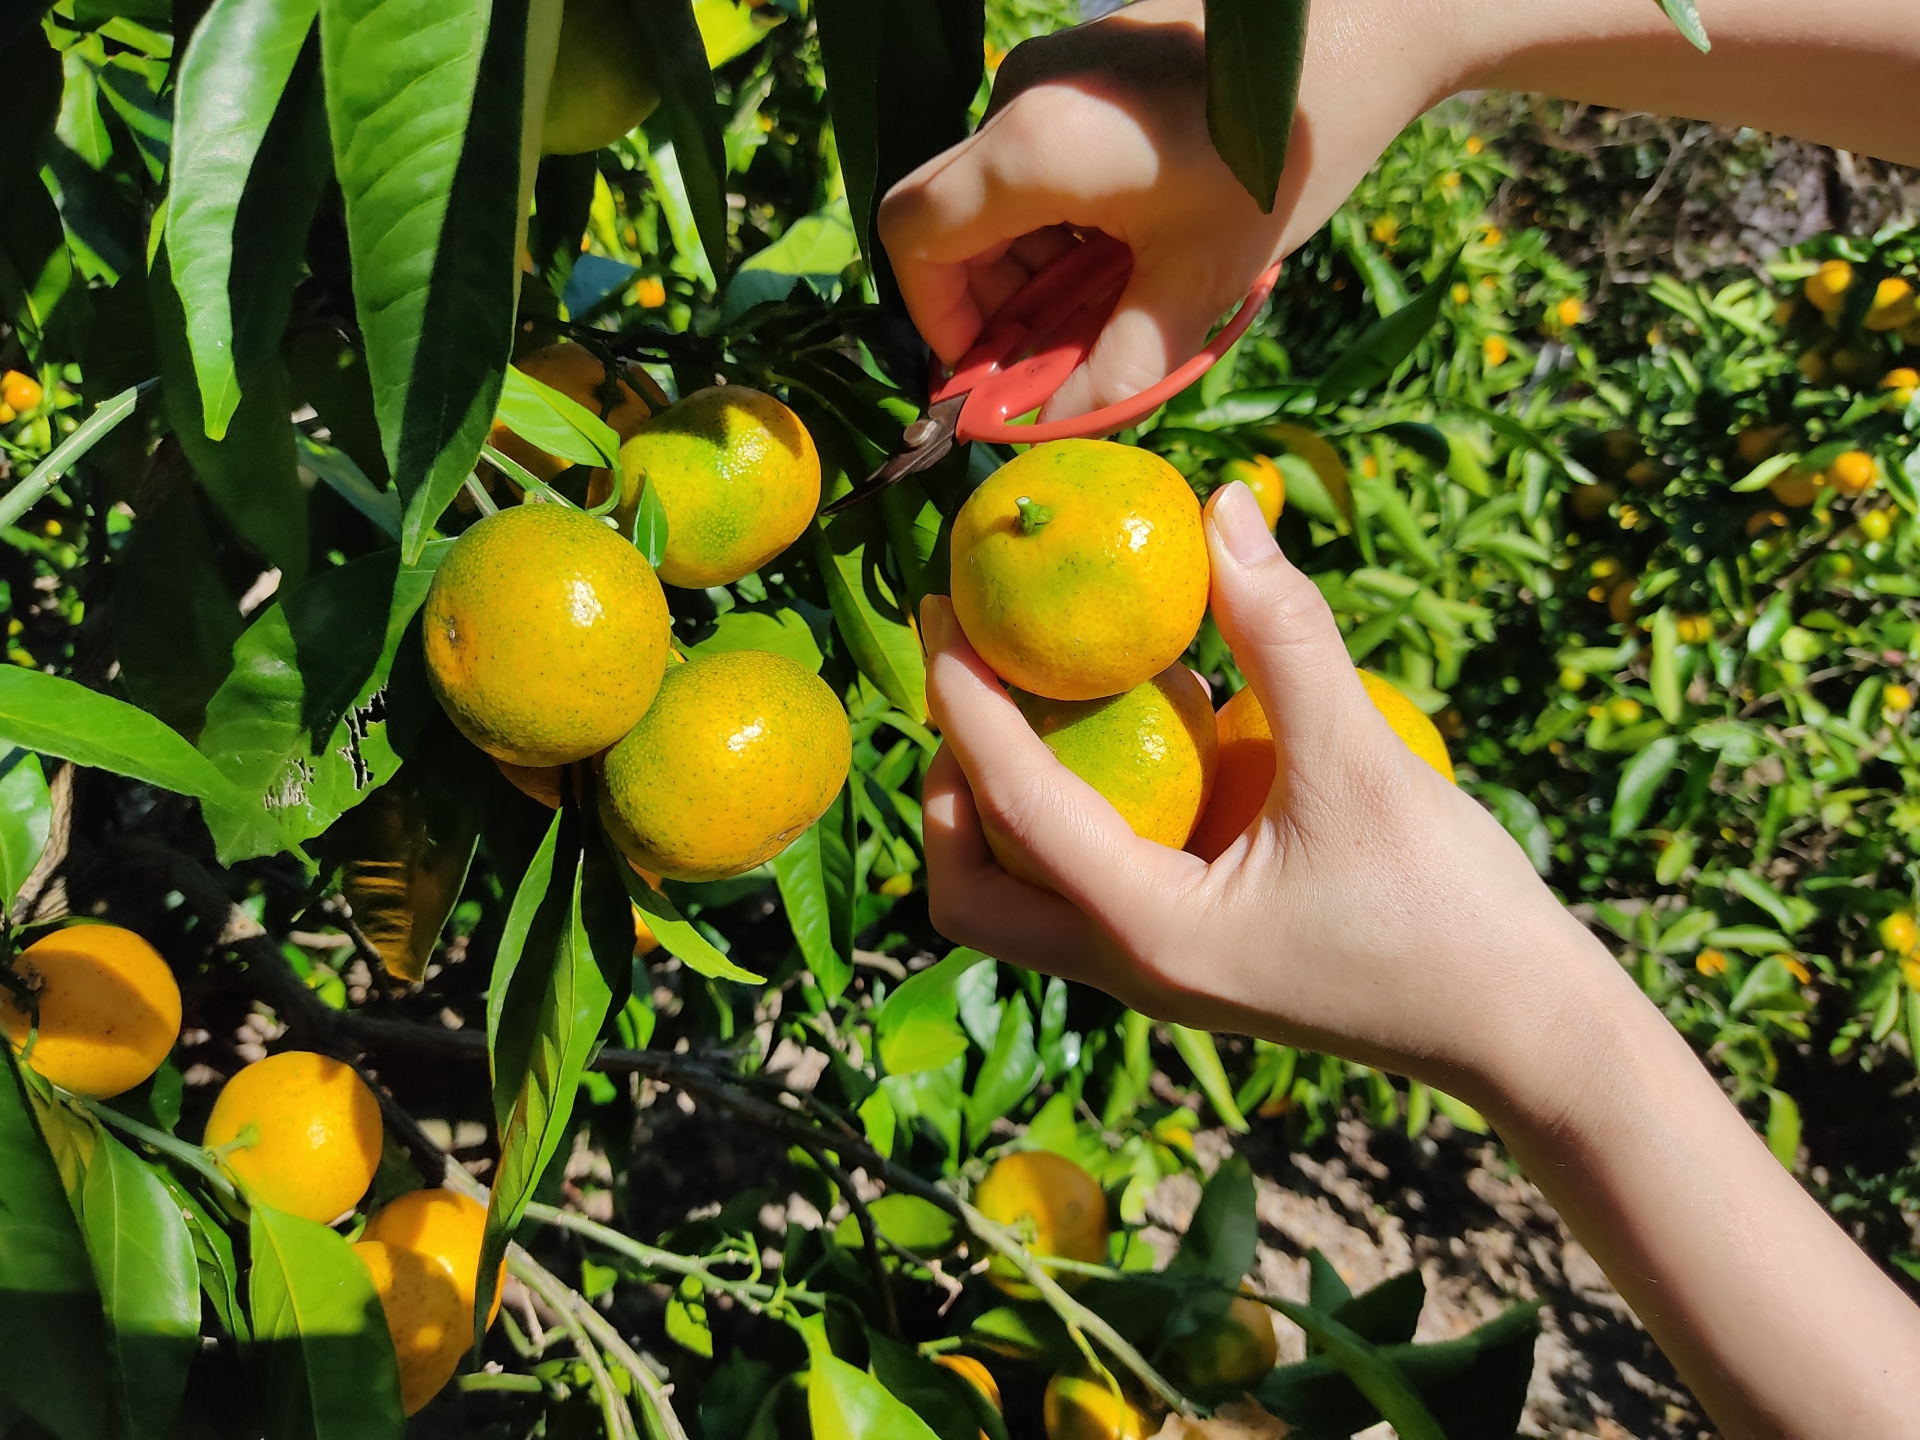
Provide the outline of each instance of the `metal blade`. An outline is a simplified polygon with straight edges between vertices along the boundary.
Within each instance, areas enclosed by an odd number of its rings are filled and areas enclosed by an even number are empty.
[[[916,437],[919,441],[889,458],[862,482],[820,511],[821,518],[830,518],[874,496],[906,476],[933,466],[953,449],[955,425],[965,397],[959,394],[930,406],[923,417],[908,427],[909,433],[927,426]]]

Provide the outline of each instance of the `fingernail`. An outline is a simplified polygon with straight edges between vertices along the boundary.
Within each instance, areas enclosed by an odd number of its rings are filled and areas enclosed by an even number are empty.
[[[1255,497],[1244,483],[1235,480],[1218,490],[1212,498],[1209,508],[1213,524],[1224,546],[1232,557],[1243,565],[1251,565],[1267,558],[1278,551],[1277,543],[1274,536],[1268,529]]]
[[[929,655],[946,648],[951,638],[954,619],[950,601],[944,596],[929,594],[923,598],[920,613],[920,626],[924,649]]]

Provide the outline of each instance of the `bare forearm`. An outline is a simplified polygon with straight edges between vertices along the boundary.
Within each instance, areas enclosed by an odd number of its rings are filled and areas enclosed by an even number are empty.
[[[1726,1434],[1733,1438],[1847,1436],[1854,1440],[1911,1435],[1920,1395],[1920,1312],[1868,1259],[1774,1159],[1672,1028],[1605,955],[1592,955],[1532,1017],[1541,1030],[1532,1044],[1515,1046],[1527,1068],[1500,1076],[1487,1103],[1510,1150],[1606,1272]]]
[[[1713,48],[1703,55],[1684,39],[1652,0],[1435,0],[1430,23],[1445,24],[1459,37],[1459,84],[1545,93],[1580,101],[1752,127],[1911,164],[1920,164],[1920,114],[1904,101],[1920,77],[1920,29],[1911,0],[1700,0],[1700,14]]]

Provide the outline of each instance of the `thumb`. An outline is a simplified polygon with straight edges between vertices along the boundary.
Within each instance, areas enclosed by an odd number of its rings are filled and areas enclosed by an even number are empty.
[[[1206,532],[1212,566],[1211,602],[1215,620],[1261,704],[1286,760],[1279,773],[1292,769],[1326,774],[1342,742],[1375,717],[1325,597],[1281,552],[1249,488],[1237,481],[1217,489],[1206,506]]]

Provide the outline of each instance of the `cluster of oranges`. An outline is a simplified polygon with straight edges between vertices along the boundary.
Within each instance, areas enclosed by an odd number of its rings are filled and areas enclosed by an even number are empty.
[[[38,409],[44,398],[44,389],[39,381],[24,372],[9,369],[0,375],[0,425],[11,423],[20,416]]]
[[[1108,1262],[1110,1233],[1106,1197],[1096,1179],[1073,1160],[1047,1151],[1023,1149],[998,1158],[975,1190],[972,1202],[987,1218],[1011,1229],[1037,1260],[1062,1260],[1088,1265]],[[1277,1342],[1268,1309],[1244,1294],[1233,1298],[1219,1317],[1173,1341],[1167,1349],[1177,1375],[1187,1388],[1209,1394],[1230,1394],[1258,1382],[1277,1362]],[[1104,1375],[1076,1366],[1060,1370],[1049,1379],[1042,1402],[1047,1440],[1140,1440],[1154,1430],[1150,1401]],[[996,1256],[986,1271],[993,1284],[1015,1299],[1033,1299],[1037,1292],[1004,1256]],[[989,1369],[972,1357],[950,1356],[941,1361],[978,1386],[998,1409],[999,1389]],[[1054,1274],[1069,1289],[1081,1278],[1071,1269]]]
[[[478,521],[455,542],[434,576],[424,608],[423,633],[429,682],[452,722],[528,794],[557,806],[563,767],[590,760],[600,775],[599,805],[608,832],[646,878],[709,881],[745,872],[773,857],[818,818],[844,783],[852,755],[846,712],[826,682],[791,658],[752,650],[683,657],[673,648],[663,584],[702,589],[739,581],[784,551],[810,524],[820,497],[820,462],[799,417],[772,396],[733,385],[701,390],[655,412],[639,391],[652,383],[637,371],[618,378],[609,401],[605,367],[579,346],[563,344],[522,359],[522,370],[603,415],[622,440],[620,473],[591,475],[587,499],[614,505],[607,520],[559,503],[520,503]],[[667,541],[658,572],[627,538],[646,490],[666,519]],[[496,446],[543,481],[557,477],[566,465],[503,429]]]
[[[95,1099],[109,1099],[147,1081],[169,1054],[179,1034],[183,1001],[167,963],[142,937],[117,925],[78,923],[44,936],[22,951],[13,970],[31,994],[31,1013],[10,990],[0,989],[0,1031],[35,1071],[66,1091]],[[353,1211],[371,1187],[385,1138],[378,1101],[353,1067],[312,1052],[286,1051],[246,1065],[221,1088],[209,1117],[202,1143],[248,1200],[328,1225]],[[485,1209],[470,1198],[443,1189],[405,1193],[372,1213],[354,1246],[379,1296],[396,1352],[403,1405],[411,1415],[448,1382],[470,1345]]]
[[[1883,337],[1896,334],[1906,347],[1920,346],[1920,300],[1908,279],[1890,275],[1873,282],[1871,293],[1854,298],[1868,283],[1846,259],[1831,259],[1821,264],[1803,283],[1800,300],[1783,299],[1774,318],[1783,326],[1808,313],[1800,308],[1802,300],[1816,317],[1808,322],[1811,337],[1797,364],[1807,383],[1818,385],[1836,383],[1864,388],[1884,366]],[[1913,383],[1901,383],[1913,370],[1903,365],[1882,376],[1879,387],[1890,392],[1895,403],[1905,406],[1898,392],[1914,390]],[[1864,334],[1843,334],[1847,313],[1856,303],[1864,305],[1859,322]]]
[[[1256,699],[1244,690],[1215,714],[1203,683],[1179,661],[1203,621],[1211,573],[1198,499],[1179,471],[1151,452],[1103,441],[1063,440],[1035,446],[988,477],[964,503],[953,523],[951,593],[955,617],[974,650],[1009,686],[1022,715],[1068,769],[1088,782],[1145,838],[1213,860],[1250,824],[1264,803],[1275,772],[1273,736]],[[1428,718],[1388,682],[1363,674],[1369,696],[1413,749],[1451,779],[1444,743]],[[1284,498],[1284,474],[1265,457],[1235,464],[1223,478],[1247,482],[1270,525],[1277,520]],[[1046,882],[990,823],[986,838],[1003,867],[1034,884]]]

